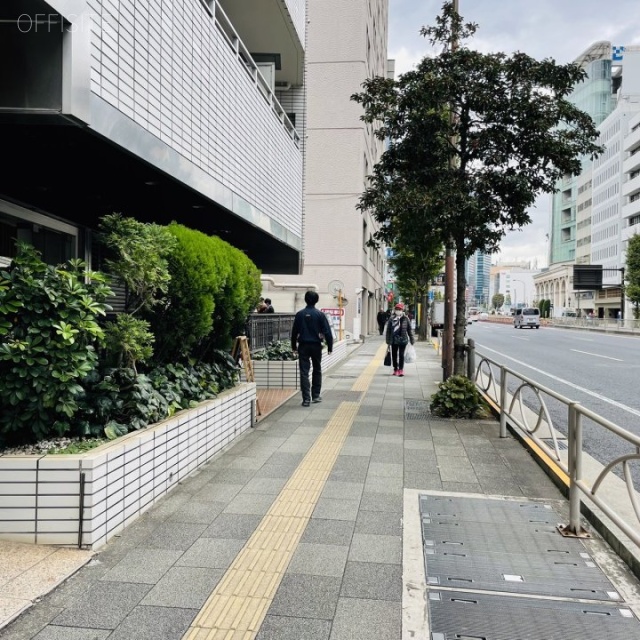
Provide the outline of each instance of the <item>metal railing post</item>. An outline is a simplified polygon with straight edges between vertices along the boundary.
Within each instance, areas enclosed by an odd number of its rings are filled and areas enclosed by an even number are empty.
[[[500,369],[501,374],[500,387],[500,438],[507,438],[507,419],[506,415],[507,393],[507,384],[505,367],[501,366]]]
[[[576,410],[576,403],[569,404],[568,425],[569,479],[570,483],[569,488],[570,514],[569,525],[568,529],[577,536],[581,530],[580,519],[581,505],[580,490],[576,483],[581,480],[582,470],[582,417]]]
[[[467,376],[470,380],[474,380],[475,368],[475,341],[471,338],[467,338]]]

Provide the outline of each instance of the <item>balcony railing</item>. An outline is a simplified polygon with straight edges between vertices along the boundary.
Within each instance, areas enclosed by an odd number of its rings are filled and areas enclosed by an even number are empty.
[[[281,122],[298,147],[300,142],[299,136],[295,128],[254,61],[250,53],[235,30],[229,19],[219,4],[216,4],[215,13],[215,19],[216,25],[225,40],[256,86],[259,92],[270,106],[276,116]]]

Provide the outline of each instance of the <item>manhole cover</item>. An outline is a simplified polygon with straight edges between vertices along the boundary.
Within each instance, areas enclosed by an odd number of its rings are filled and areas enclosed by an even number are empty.
[[[406,399],[404,412],[405,414],[405,420],[425,420],[429,418],[430,414],[429,405],[429,401],[423,400],[416,400]]]

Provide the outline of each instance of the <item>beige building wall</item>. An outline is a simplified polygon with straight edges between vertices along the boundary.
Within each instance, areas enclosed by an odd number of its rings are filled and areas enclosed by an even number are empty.
[[[362,84],[366,78],[387,75],[388,0],[308,0],[308,33],[306,49],[306,76],[307,106],[305,152],[304,272],[296,278],[302,283],[316,283],[320,297],[320,306],[338,306],[329,292],[330,282],[341,281],[347,302],[345,309],[345,331],[355,339],[377,330],[375,316],[384,296],[384,251],[371,249],[365,244],[378,227],[370,215],[356,210],[357,203],[366,185],[366,177],[382,154],[384,144],[374,138],[372,128],[361,121],[362,108],[350,99],[351,95],[362,90]],[[286,276],[288,281],[296,280],[295,276]]]
[[[576,217],[576,264],[590,264],[591,250],[591,229],[592,197],[592,172],[590,164],[577,178]]]

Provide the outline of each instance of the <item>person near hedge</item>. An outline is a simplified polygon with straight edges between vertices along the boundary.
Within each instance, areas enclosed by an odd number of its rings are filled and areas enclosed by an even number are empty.
[[[404,311],[404,306],[401,302],[394,306],[394,311],[387,325],[386,336],[386,343],[391,346],[393,369],[393,376],[404,377],[404,355],[406,347],[409,342],[413,345],[415,341],[410,321]]]
[[[333,342],[333,336],[326,315],[314,307],[320,298],[316,291],[306,291],[304,299],[307,306],[296,313],[291,334],[291,346],[293,351],[298,353],[300,380],[300,386],[303,400],[301,406],[309,407],[311,402],[317,403],[321,402],[322,372],[321,368],[322,348],[323,341],[327,342],[328,354],[332,354]],[[309,376],[311,364],[313,365],[312,378],[310,384]]]
[[[389,313],[381,308],[380,309],[377,315],[377,321],[379,328],[379,334],[383,336],[384,330],[385,325],[389,318]]]

